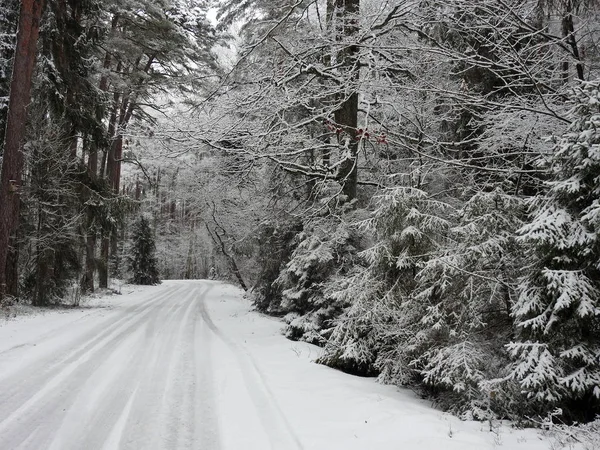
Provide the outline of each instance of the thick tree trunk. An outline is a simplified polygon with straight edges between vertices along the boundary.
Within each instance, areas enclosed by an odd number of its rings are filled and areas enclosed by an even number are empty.
[[[338,64],[341,64],[348,77],[348,83],[344,92],[340,92],[338,96],[339,107],[334,114],[336,125],[342,130],[339,134],[342,161],[337,174],[337,179],[342,185],[343,192],[346,196],[348,201],[353,200],[357,195],[358,170],[357,166],[358,144],[360,137],[357,132],[359,99],[357,90],[359,78],[358,57],[358,45],[350,44],[343,48],[337,55]],[[336,0],[335,19],[336,35],[343,41],[351,42],[358,37],[359,27],[358,22],[359,0]]]
[[[96,237],[89,234],[86,236],[85,245],[86,252],[85,257],[85,270],[81,285],[82,292],[86,293],[88,292],[92,292],[95,290],[94,281],[94,277],[96,265],[95,256]]]
[[[102,230],[101,254],[97,266],[99,277],[99,288],[108,288],[110,248],[111,246],[111,236],[112,230]],[[100,176],[105,176],[109,186],[113,187],[114,183],[114,176],[116,168],[115,159],[115,144],[113,140],[104,152],[100,169]],[[109,120],[108,129],[108,136],[114,138],[118,126],[117,122],[120,103],[120,93],[115,93],[113,99],[113,106]],[[117,71],[122,68],[120,62],[117,66]]]
[[[343,192],[347,197],[348,201],[356,198],[357,194],[358,171],[357,166],[358,142],[359,137],[357,133],[358,117],[358,93],[352,93],[348,98],[343,101],[338,110],[335,111],[335,119],[338,124],[342,126],[343,132],[342,136],[340,137],[342,149],[341,157],[343,160],[339,168],[337,176],[343,187]]]
[[[52,249],[46,248],[41,248],[37,250],[36,273],[36,286],[32,302],[34,306],[47,306],[49,302],[47,288],[52,275],[52,267],[54,256]]]
[[[22,149],[26,129],[27,109],[30,99],[31,86],[36,54],[36,48],[39,32],[40,21],[44,4],[44,0],[22,0],[21,9],[11,85],[7,123],[5,136],[3,161],[0,179],[0,301],[7,291],[7,258],[10,241],[18,225],[20,204],[19,191],[21,185],[24,160]]]
[[[14,45],[0,45],[0,58],[3,62],[4,67],[4,71],[0,71],[0,97],[8,98],[10,87],[10,77],[12,70],[11,62],[14,56]],[[7,36],[16,35],[19,18],[19,1],[15,0],[3,0],[3,7],[2,33]],[[5,131],[6,127],[7,111],[5,108],[0,108],[0,155],[2,152],[2,147],[4,144]],[[4,40],[6,43],[6,36]]]
[[[110,268],[109,275],[113,277],[118,277],[120,273],[120,261],[118,244],[119,240],[119,230],[115,228],[111,233],[110,240],[110,247],[109,266]]]
[[[106,148],[103,154],[102,163],[100,170],[100,175],[106,177],[110,185],[113,178],[115,167],[114,142],[111,142],[107,149]],[[113,139],[115,135],[115,131],[117,128],[117,121],[120,102],[120,93],[115,93],[113,97],[113,104],[108,125],[108,134],[109,138]],[[120,69],[120,65],[117,68],[118,71]]]
[[[96,231],[92,230],[93,222],[92,211],[88,209],[86,214],[85,265],[85,270],[82,282],[82,291],[94,292],[94,277],[97,266],[96,261],[96,256],[97,238]],[[91,139],[88,160],[88,173],[91,180],[96,181],[99,175],[101,178],[105,173],[108,153],[104,152],[100,167],[99,168],[98,148],[100,144],[100,136],[95,136]],[[107,262],[99,265],[100,279],[99,287],[103,288],[107,288],[108,284]],[[108,92],[108,75],[103,75],[100,80],[99,85],[99,89],[103,92]],[[106,71],[110,68],[112,60],[110,52],[106,52],[102,68]],[[116,109],[110,118],[109,133],[111,133],[110,129],[114,130],[116,118]],[[116,28],[119,20],[119,14],[114,14],[111,26],[113,32]],[[100,121],[103,115],[102,109],[98,108],[96,112],[96,118]]]

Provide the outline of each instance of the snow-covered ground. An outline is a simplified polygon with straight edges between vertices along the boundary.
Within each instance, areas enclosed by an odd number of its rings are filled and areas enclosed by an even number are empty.
[[[235,287],[211,281],[178,281],[141,289],[125,295],[96,299],[90,306],[72,310],[53,311],[0,322],[0,449],[89,449],[309,450],[413,450],[550,449],[551,442],[534,430],[518,430],[494,424],[492,433],[488,423],[465,422],[435,409],[409,391],[380,385],[372,379],[354,377],[311,362],[320,350],[308,344],[287,341],[280,333],[281,321],[256,314]]]

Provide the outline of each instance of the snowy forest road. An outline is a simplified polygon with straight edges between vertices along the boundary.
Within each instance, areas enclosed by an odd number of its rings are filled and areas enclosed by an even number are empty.
[[[233,337],[228,336],[215,325],[205,304],[216,283],[167,283],[131,305],[118,309],[107,316],[94,316],[97,320],[81,333],[80,326],[59,328],[36,344],[20,345],[2,352],[0,379],[0,449],[106,449],[121,448],[144,449],[222,449],[220,410],[233,406],[241,411],[245,408],[217,399],[227,379],[221,371],[227,368],[229,378],[241,378],[246,395],[235,396],[238,403],[245,402],[262,424],[247,439],[254,442],[262,448],[303,448],[262,380],[262,375],[255,362]],[[12,361],[32,346],[47,348],[38,357],[25,364],[9,364],[8,355]]]
[[[0,450],[110,450],[114,449],[275,450],[401,450],[421,449],[476,450],[498,448],[537,450],[549,447],[533,430],[515,430],[499,425],[491,434],[487,423],[465,422],[436,410],[409,391],[376,384],[373,379],[355,377],[312,363],[320,350],[310,344],[287,341],[281,334],[282,321],[255,313],[236,287],[213,281],[168,281],[157,287],[141,288],[128,294],[97,298],[95,304],[76,309],[52,311],[0,323]]]

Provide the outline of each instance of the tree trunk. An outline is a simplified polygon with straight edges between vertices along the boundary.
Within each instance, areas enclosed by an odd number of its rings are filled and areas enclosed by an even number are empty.
[[[85,273],[81,284],[84,292],[94,292],[94,276],[96,269],[96,255],[97,237],[95,229],[92,232],[93,220],[92,211],[88,208],[86,214],[85,267]],[[102,161],[99,169],[98,162],[98,156],[99,136],[96,135],[91,138],[88,161],[88,173],[91,180],[96,181],[99,176],[103,176],[105,172],[107,154],[105,150]],[[104,270],[100,276],[100,287],[106,288],[108,284],[108,276],[106,264],[103,264]],[[100,78],[99,89],[103,92],[108,92],[108,76],[105,74]],[[110,69],[112,58],[110,52],[106,52],[102,68],[106,71]],[[111,30],[115,30],[119,20],[119,15],[115,14],[112,19]],[[100,121],[102,117],[103,113],[101,109],[97,109],[96,114],[96,118]],[[113,117],[111,114],[111,120],[116,120],[116,112]],[[114,121],[112,121],[112,127],[114,130]]]
[[[31,86],[36,54],[36,47],[44,0],[22,0],[11,84],[2,169],[0,179],[0,301],[7,291],[7,257],[10,241],[18,225],[20,204],[19,191],[21,185],[24,160],[22,149],[26,129],[27,109],[30,99]]]
[[[16,0],[3,0],[3,19],[1,20],[2,32],[5,36],[4,40],[6,43],[6,37],[16,35],[19,19],[19,6],[20,2]],[[3,61],[4,71],[0,71],[0,96],[8,99],[10,86],[10,72],[12,72],[12,62],[14,55],[14,45],[0,45],[0,60]],[[3,107],[0,111],[0,155],[2,152],[2,147],[4,144],[7,114],[7,110]]]
[[[36,270],[36,287],[33,298],[33,306],[47,306],[49,303],[47,288],[52,276],[52,267],[54,256],[52,249],[48,248],[40,248],[37,253]]]
[[[577,62],[575,64],[578,79],[584,81],[584,67],[581,58],[576,36],[574,24],[572,0],[568,0],[566,3],[566,7],[562,21],[562,32],[566,42],[571,48],[572,55]],[[563,77],[565,82],[567,82],[569,78],[569,61],[563,61]]]
[[[358,172],[357,167],[358,143],[357,124],[358,126],[358,93],[352,93],[341,105],[339,109],[335,111],[335,119],[338,124],[341,125],[344,132],[340,138],[342,147],[342,154],[340,155],[343,160],[339,167],[337,177],[343,187],[343,192],[347,197],[348,201],[355,199],[357,195]]]
[[[248,291],[247,285],[244,280],[235,259],[232,254],[228,252],[224,242],[216,229],[213,234],[208,225],[209,224],[205,224],[207,230],[209,234],[215,243],[219,245],[221,252],[225,257],[229,263],[232,270],[238,282],[244,291]]]
[[[103,236],[102,238],[100,259],[98,264],[99,284],[99,288],[108,288],[108,267],[109,251],[110,241],[109,237]]]
[[[338,98],[339,106],[334,115],[336,126],[342,129],[339,135],[342,162],[337,173],[337,179],[342,185],[342,191],[346,196],[348,201],[355,199],[357,195],[358,172],[357,167],[358,143],[360,137],[357,132],[359,99],[357,89],[357,84],[359,80],[359,70],[357,62],[358,54],[358,45],[351,44],[343,48],[337,56],[337,63],[342,65],[342,71],[346,72],[348,77],[347,90],[339,93]],[[342,39],[351,42],[356,39],[359,31],[358,21],[359,5],[359,0],[336,0],[336,6],[334,23],[336,35]]]
[[[110,238],[110,254],[109,258],[110,264],[109,263],[110,269],[109,274],[113,277],[118,277],[120,273],[120,264],[118,244],[119,238],[119,231],[116,227],[112,230]]]
[[[94,275],[96,267],[96,236],[95,231],[92,230],[93,226],[93,221],[92,212],[89,208],[86,212],[85,249],[85,269],[83,278],[81,284],[82,292],[94,292]]]
[[[115,161],[114,150],[114,144],[112,141],[103,153],[102,164],[100,170],[100,175],[106,177],[110,185],[113,177]],[[112,110],[110,116],[108,126],[108,137],[114,140],[117,127],[117,122],[120,100],[120,93],[114,93]],[[117,70],[120,70],[120,65],[118,65]]]

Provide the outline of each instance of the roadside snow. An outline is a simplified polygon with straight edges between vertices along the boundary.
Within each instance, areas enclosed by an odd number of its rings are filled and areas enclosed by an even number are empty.
[[[214,295],[215,302],[208,303],[208,309],[217,327],[233,341],[242,342],[241,348],[249,360],[257,363],[252,368],[262,383],[268,396],[291,425],[304,448],[329,450],[402,449],[439,449],[474,450],[499,448],[516,449],[550,449],[550,443],[535,430],[517,430],[505,425],[495,424],[491,433],[488,423],[462,421],[455,417],[432,408],[427,401],[417,398],[412,391],[379,384],[373,379],[356,377],[313,363],[320,353],[320,348],[306,343],[287,341],[280,333],[282,324],[279,320],[254,313],[248,303],[241,299],[241,291],[231,286],[223,286]],[[231,404],[234,399],[230,395],[225,405]]]

